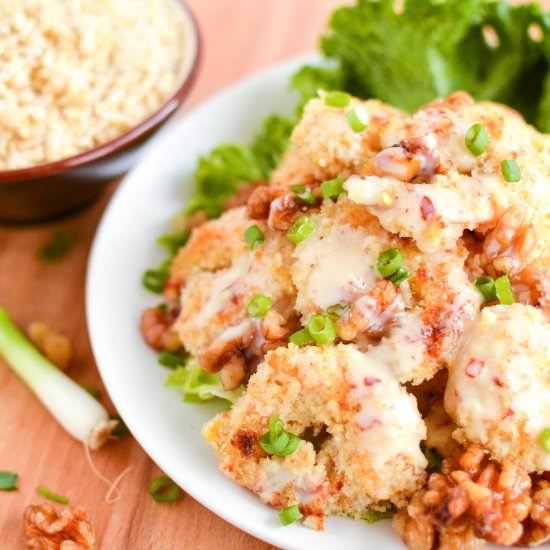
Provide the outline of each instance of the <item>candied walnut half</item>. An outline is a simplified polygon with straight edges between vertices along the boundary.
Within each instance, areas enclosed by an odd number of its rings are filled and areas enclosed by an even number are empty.
[[[140,323],[140,329],[145,340],[149,346],[158,351],[164,350],[174,352],[179,350],[182,346],[179,338],[173,327],[179,311],[170,309],[165,311],[159,307],[146,308],[142,315]]]
[[[30,324],[28,328],[28,335],[31,340],[46,357],[63,371],[67,370],[70,364],[73,355],[73,351],[71,341],[65,336],[52,328],[44,322],[35,321]]]
[[[531,508],[531,478],[514,459],[506,459],[500,464],[490,460],[487,451],[473,444],[466,451],[460,450],[444,461],[441,472],[432,474],[426,488],[416,494],[407,508],[400,511],[394,522],[394,527],[401,535],[405,543],[415,550],[431,548],[449,549],[454,548],[478,549],[484,540],[497,544],[510,546],[519,542],[524,532],[524,522]],[[432,546],[428,547],[430,535],[433,537]]]
[[[519,545],[533,547],[542,544],[550,539],[550,482],[542,478],[535,480],[532,495],[532,504],[529,516],[525,524],[524,533]]]
[[[516,273],[526,266],[528,257],[536,244],[536,236],[532,225],[524,222],[527,214],[525,207],[519,205],[513,205],[503,213],[494,229],[486,235],[483,245],[483,251],[489,263],[497,272],[510,273]]]
[[[265,182],[261,181],[255,181],[240,186],[235,194],[226,200],[223,205],[223,210],[224,212],[233,208],[237,208],[241,206],[245,206],[254,192],[257,188],[265,186]]]
[[[70,506],[57,510],[50,504],[31,505],[26,508],[24,515],[24,525],[26,541],[26,548],[30,550],[92,550],[95,545],[95,531],[84,508]]]
[[[248,216],[252,219],[266,219],[268,218],[272,201],[288,193],[288,188],[274,185],[275,186],[260,186],[255,188],[248,197],[247,204],[247,210]]]

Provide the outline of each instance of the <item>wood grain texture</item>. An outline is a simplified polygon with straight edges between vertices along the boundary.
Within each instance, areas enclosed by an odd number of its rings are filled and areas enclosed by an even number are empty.
[[[27,504],[41,501],[34,489],[42,483],[89,510],[96,528],[99,550],[209,550],[222,547],[226,550],[264,550],[272,547],[256,540],[218,518],[188,496],[169,506],[156,504],[149,496],[146,489],[151,479],[159,475],[158,469],[132,438],[126,438],[94,454],[95,465],[109,478],[114,478],[130,464],[133,468],[121,485],[123,499],[114,505],[104,504],[106,486],[93,475],[86,461],[83,447],[64,433],[18,379],[0,362],[0,470],[12,470],[20,473],[20,490],[16,493],[0,492],[0,550],[21,550],[24,546],[22,534],[22,513]],[[70,373],[77,382],[98,385],[102,390],[102,401],[114,410],[99,380],[87,335],[84,304],[84,282],[87,257],[96,226],[113,189],[114,185],[97,204],[75,216],[50,224],[20,228],[0,228],[0,304],[8,308],[22,327],[35,320],[44,320],[73,339],[75,357]],[[203,39],[203,62],[198,81],[186,105],[186,110],[234,80],[290,56],[313,50],[328,15],[342,0],[188,0],[199,22]],[[36,252],[56,227],[66,228],[77,236],[77,245],[69,257],[56,264],[44,264],[36,258]]]
[[[119,441],[94,454],[94,460],[99,470],[112,479],[130,464],[133,468],[121,485],[124,499],[113,505],[104,504],[106,486],[95,478],[86,461],[83,447],[64,433],[19,380],[4,365],[0,363],[0,470],[11,470],[20,473],[20,490],[15,493],[0,492],[0,550],[21,550],[24,546],[22,531],[22,513],[27,504],[42,501],[35,493],[36,487],[42,483],[88,509],[96,528],[99,550],[207,550],[223,546],[225,550],[263,550],[271,547],[251,537],[215,516],[187,495],[175,505],[159,505],[148,496],[147,487],[151,479],[159,475],[158,469],[132,438]],[[102,387],[102,400],[113,409],[99,380],[87,334],[84,303],[84,282],[87,258],[94,231],[110,195],[112,188],[97,204],[77,215],[51,224],[17,228],[0,227],[0,304],[7,307],[22,327],[35,320],[43,320],[70,337],[75,347],[75,357],[70,373],[76,381]],[[189,0],[201,28],[203,40],[203,61],[199,78],[186,106],[190,107],[236,79],[290,56],[313,50],[319,33],[330,12],[342,0]],[[69,257],[56,264],[43,264],[35,255],[53,229],[61,226],[75,234],[78,243]]]

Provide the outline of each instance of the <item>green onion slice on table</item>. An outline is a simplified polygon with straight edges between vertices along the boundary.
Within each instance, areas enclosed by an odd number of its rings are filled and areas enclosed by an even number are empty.
[[[69,504],[69,499],[62,495],[57,494],[53,492],[45,486],[39,486],[36,490],[37,494],[53,502],[65,505]]]
[[[175,502],[179,497],[181,493],[181,489],[169,478],[166,476],[160,476],[160,477],[152,481],[149,486],[149,493],[155,501],[162,503],[168,503]]]
[[[18,486],[18,474],[13,472],[7,471],[0,471],[0,491],[13,491],[17,490]]]

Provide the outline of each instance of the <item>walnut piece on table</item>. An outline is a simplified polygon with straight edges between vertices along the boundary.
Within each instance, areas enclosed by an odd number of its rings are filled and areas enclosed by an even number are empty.
[[[24,526],[26,541],[26,549],[31,550],[93,550],[95,543],[95,531],[84,508],[70,506],[58,510],[48,503],[41,505],[31,505],[26,508],[24,515]]]
[[[65,336],[52,328],[47,323],[36,321],[30,324],[28,328],[28,334],[30,339],[41,352],[55,365],[61,370],[65,371],[69,368],[73,353],[71,341]]]

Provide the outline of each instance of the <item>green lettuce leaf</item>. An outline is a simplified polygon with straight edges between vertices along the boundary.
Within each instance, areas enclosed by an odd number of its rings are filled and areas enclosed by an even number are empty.
[[[200,158],[194,175],[195,187],[195,192],[186,209],[188,215],[202,210],[210,217],[215,217],[220,215],[225,201],[234,194],[243,183],[261,179],[262,173],[254,153],[249,146],[234,144],[222,144],[214,149],[208,156]]]
[[[241,185],[254,181],[268,179],[271,172],[278,164],[288,144],[294,121],[278,115],[272,115],[265,120],[261,129],[254,139],[251,145],[223,144],[217,147],[206,156],[199,160],[194,176],[195,186],[195,192],[186,209],[188,215],[202,210],[211,218],[219,216],[227,199],[234,195]]]
[[[272,172],[278,165],[288,145],[290,136],[293,128],[295,124],[294,120],[278,115],[270,115],[264,122],[261,130],[257,135],[252,143],[251,148],[261,173],[261,179],[267,180]]]
[[[342,7],[335,11],[329,23],[331,32],[321,38],[321,48],[324,54],[340,63],[346,90],[361,97],[374,97],[410,112],[439,96],[446,96],[456,90],[466,90],[478,99],[504,102],[520,110],[528,120],[540,122],[540,108],[545,100],[543,84],[548,68],[542,45],[529,36],[529,25],[538,25],[546,29],[545,14],[538,3],[511,7],[507,2],[494,2],[483,0],[405,0],[402,13],[395,13],[393,0],[359,0],[355,6]],[[496,37],[496,44],[490,44],[486,36],[489,28]]]
[[[200,402],[218,398],[233,403],[240,397],[243,391],[243,387],[230,391],[224,390],[221,384],[220,379],[218,374],[212,374],[205,371],[196,365],[196,361],[192,361],[186,366],[179,366],[167,376],[165,384],[167,387],[180,389],[184,401],[189,402]]]
[[[345,82],[342,70],[338,67],[329,68],[306,65],[292,76],[290,84],[291,88],[299,93],[300,99],[296,107],[296,112],[298,119],[301,115],[305,104],[311,99],[317,96],[318,90],[322,89],[327,91],[334,90],[340,90],[345,88]]]

